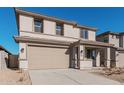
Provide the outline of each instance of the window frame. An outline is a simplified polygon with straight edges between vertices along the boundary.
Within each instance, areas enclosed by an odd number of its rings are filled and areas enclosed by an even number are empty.
[[[43,19],[39,19],[35,18],[34,21],[34,32],[39,33],[43,33]],[[40,27],[41,25],[40,30],[41,31],[36,31],[35,27],[36,28],[35,22],[40,22]],[[38,26],[37,25],[37,27],[38,27]]]
[[[61,23],[56,23],[56,31],[56,35],[63,36],[64,34],[64,25]],[[57,32],[59,31],[59,27],[58,29],[57,26],[60,26],[60,31],[59,34]]]
[[[88,39],[88,32],[89,31],[85,30],[85,39]]]
[[[103,38],[103,42],[108,43],[109,41],[109,39],[107,38]]]
[[[80,38],[87,39],[88,39],[88,31],[84,29],[80,29]]]

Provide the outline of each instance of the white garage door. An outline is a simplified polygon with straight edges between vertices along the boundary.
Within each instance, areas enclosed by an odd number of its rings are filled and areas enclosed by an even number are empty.
[[[69,66],[69,54],[67,50],[69,49],[58,48],[44,47],[28,46],[28,55],[27,53],[28,57],[29,65],[29,69],[44,69],[57,68],[61,68],[59,69],[64,68],[68,68]]]

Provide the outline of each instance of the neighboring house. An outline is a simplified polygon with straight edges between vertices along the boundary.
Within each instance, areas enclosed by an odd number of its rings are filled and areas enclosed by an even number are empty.
[[[11,53],[6,50],[6,49],[1,46],[0,47],[0,70],[4,70],[8,68],[9,62],[9,56]]]
[[[57,68],[61,69],[68,68],[75,68],[80,69],[96,67],[110,67],[111,58],[110,49],[113,48],[113,44],[105,43],[96,41],[96,28],[80,25],[77,24],[77,23],[60,19],[39,14],[25,11],[19,9],[15,9],[16,15],[17,24],[19,32],[19,36],[15,36],[15,40],[19,43],[19,68],[22,69],[50,69]],[[104,51],[104,54],[101,54],[101,51]]]
[[[117,33],[109,31],[98,35],[97,34],[96,40],[97,38],[97,41],[103,42],[111,44],[114,44],[114,48],[112,49],[111,50],[111,54],[112,58],[113,58],[115,59],[111,61],[115,61],[116,65],[116,67],[124,67],[124,33]]]

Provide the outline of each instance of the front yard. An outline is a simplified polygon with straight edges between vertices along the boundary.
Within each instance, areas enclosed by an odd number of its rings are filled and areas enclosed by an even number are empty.
[[[1,70],[0,73],[0,85],[27,85],[31,84],[31,82],[30,78],[28,74],[28,72],[24,72],[22,73],[18,70]]]
[[[124,69],[116,68],[111,68],[113,69],[108,69],[96,70],[88,71],[91,73],[105,77],[109,79],[117,81],[121,83],[122,84],[124,84]]]

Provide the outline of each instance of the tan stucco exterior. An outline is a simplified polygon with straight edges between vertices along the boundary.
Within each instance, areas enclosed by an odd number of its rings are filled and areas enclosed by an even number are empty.
[[[93,31],[88,30],[88,36],[89,34],[88,39],[89,40],[96,41],[96,35],[94,34],[97,34]]]
[[[33,24],[33,18],[32,17],[24,16],[25,15],[20,15],[19,18],[19,25],[20,23],[19,28],[20,31],[24,31],[33,32],[34,31]]]
[[[73,25],[70,25],[64,24],[64,36],[69,37],[76,38],[80,38],[79,28],[74,28]]]
[[[27,44],[25,43],[19,43],[19,59],[27,59],[27,52],[26,54],[27,50]],[[23,49],[22,51],[21,53],[21,49]]]
[[[43,32],[46,34],[55,35],[56,33],[56,23],[52,21],[44,20],[43,21]]]
[[[117,63],[118,61],[117,66],[123,68],[124,68],[124,51],[118,51],[118,58]]]
[[[5,50],[1,50],[0,48],[0,70],[5,70],[9,67],[7,67],[8,63],[7,62],[9,62],[9,58],[8,55],[9,55]],[[8,60],[8,61],[7,61],[7,60]]]
[[[111,43],[115,45],[117,47],[119,47],[119,35],[118,38],[116,36],[118,35],[109,35],[109,43]]]
[[[44,39],[42,38],[47,39],[54,40],[67,41],[77,41],[79,39],[75,38],[72,38],[60,36],[51,35],[47,34],[35,33],[24,32],[20,32],[20,36],[25,36],[35,38],[37,38]]]
[[[34,29],[34,18],[29,16],[21,15],[19,15],[19,26],[20,30],[19,28],[20,31],[33,32],[31,33],[35,32]],[[80,28],[76,27],[72,26],[74,25],[64,24],[64,36],[67,37],[78,38],[79,40],[80,36]],[[45,34],[52,35],[56,35],[56,22],[48,20],[43,20],[43,33]],[[92,40],[95,41],[96,40],[95,37],[95,31],[90,30],[86,30],[88,31],[88,40]],[[21,36],[21,33],[20,34]]]

